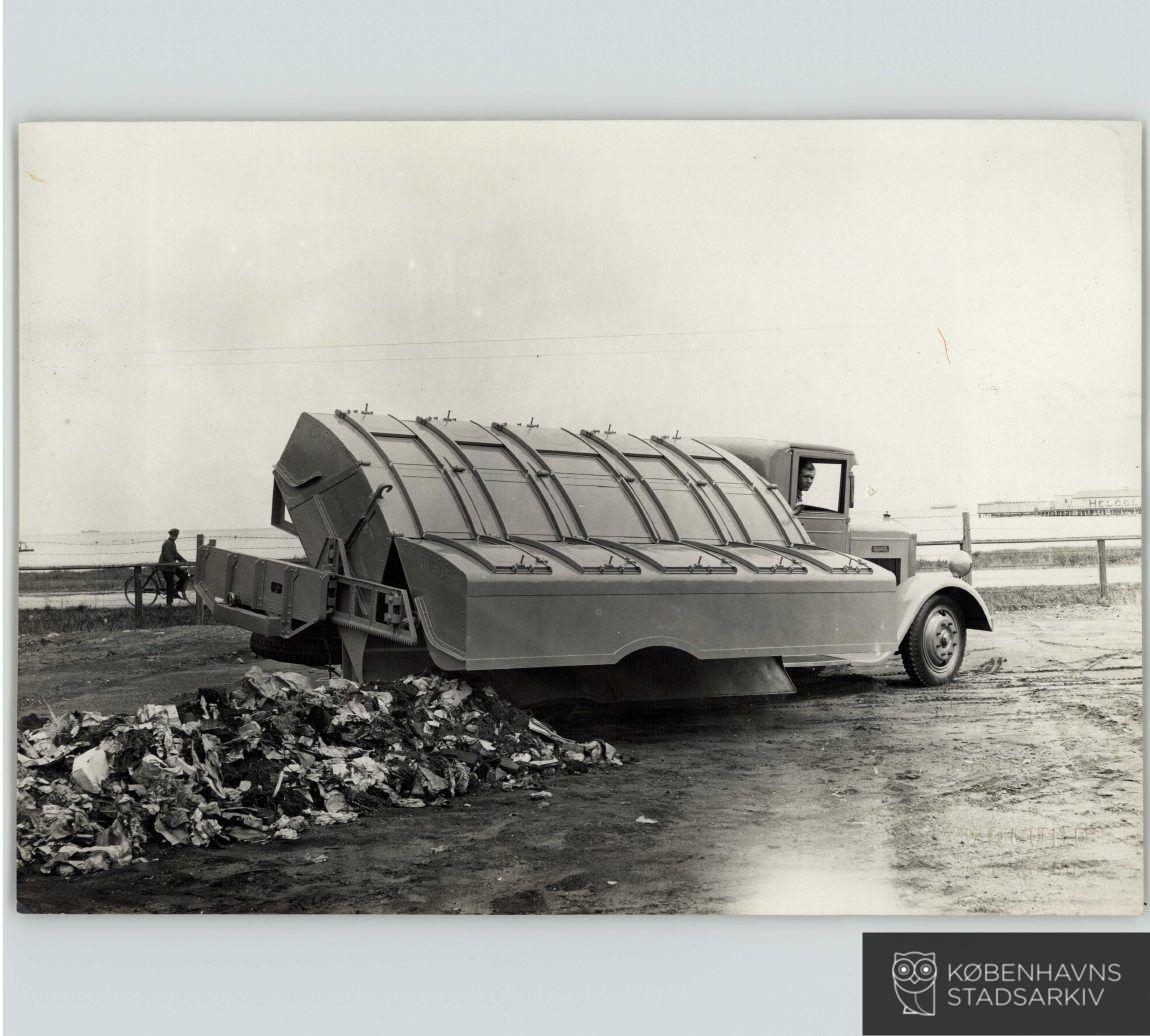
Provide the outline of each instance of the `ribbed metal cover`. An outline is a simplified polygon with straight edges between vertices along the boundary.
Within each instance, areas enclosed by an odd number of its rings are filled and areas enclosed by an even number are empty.
[[[276,486],[313,565],[328,536],[344,540],[352,576],[410,587],[432,658],[445,668],[497,668],[610,662],[641,646],[672,645],[702,658],[839,650],[868,656],[889,648],[893,632],[889,609],[860,599],[879,592],[893,598],[893,576],[841,553],[813,546],[774,486],[733,454],[697,439],[543,427],[341,413],[302,416],[276,468]]]

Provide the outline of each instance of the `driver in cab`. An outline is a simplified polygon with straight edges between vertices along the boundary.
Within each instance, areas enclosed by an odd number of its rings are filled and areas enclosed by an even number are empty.
[[[792,509],[797,514],[802,512],[806,509],[802,500],[803,494],[811,488],[815,479],[816,470],[813,461],[805,460],[801,463],[795,499]]]

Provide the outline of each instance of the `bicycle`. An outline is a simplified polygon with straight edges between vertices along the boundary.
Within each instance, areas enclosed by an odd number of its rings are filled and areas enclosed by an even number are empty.
[[[141,571],[141,602],[146,605],[156,604],[162,596],[166,601],[167,589],[164,577],[164,570],[168,567],[168,563],[149,566],[147,572]],[[129,605],[135,607],[135,577],[133,573],[124,583],[124,595]],[[190,564],[171,563],[171,568],[187,571],[190,575],[193,569]],[[186,597],[188,584],[186,584],[184,590],[178,597],[188,603],[193,603]]]

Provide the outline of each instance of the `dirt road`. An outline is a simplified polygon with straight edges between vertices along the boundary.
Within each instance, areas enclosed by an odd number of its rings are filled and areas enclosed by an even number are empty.
[[[1001,616],[995,634],[973,634],[960,682],[942,691],[911,689],[898,665],[805,681],[799,698],[655,715],[578,715],[566,724],[566,734],[608,737],[626,757],[626,767],[555,779],[546,804],[518,792],[480,794],[439,809],[381,811],[349,826],[310,831],[296,842],[158,851],[149,863],[72,880],[25,874],[19,881],[20,909],[31,911],[992,913],[1134,913],[1143,906],[1141,621],[1139,604],[1042,610]],[[203,686],[228,684],[253,663],[243,636],[228,628],[187,628],[20,639],[19,712],[90,708],[111,712],[174,699]]]

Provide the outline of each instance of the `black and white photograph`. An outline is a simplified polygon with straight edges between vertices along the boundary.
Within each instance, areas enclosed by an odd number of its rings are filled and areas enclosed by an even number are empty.
[[[1131,120],[817,120],[24,122],[18,138],[18,622],[15,748],[16,906],[25,914],[1138,915],[1144,908],[1141,465],[1142,125]]]

